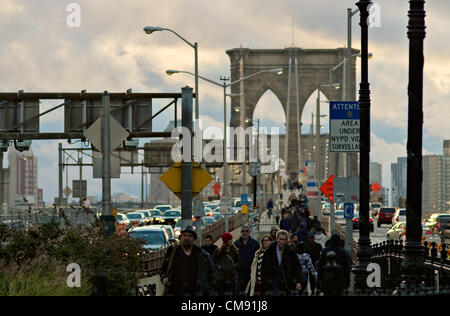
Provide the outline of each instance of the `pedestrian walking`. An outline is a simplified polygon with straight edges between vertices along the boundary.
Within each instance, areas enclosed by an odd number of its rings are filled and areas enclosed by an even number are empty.
[[[251,231],[251,236],[255,236],[255,238],[258,234],[259,229],[258,228],[258,219],[255,217],[253,217],[253,219],[250,225]]]
[[[275,218],[276,224],[279,225],[281,213],[280,207],[278,203],[274,206],[273,214]]]
[[[273,238],[269,235],[265,235],[260,239],[261,248],[256,252],[252,263],[251,270],[251,277],[246,289],[245,293],[249,293],[250,296],[264,296],[264,290],[262,286],[262,264],[265,251],[273,242]]]
[[[212,236],[208,234],[203,239],[204,245],[201,246],[201,248],[208,252],[212,259],[214,253],[218,247],[213,243]]]
[[[213,260],[217,272],[216,283],[216,291],[217,295],[222,296],[229,295],[233,295],[236,287],[237,273],[237,269],[239,265],[239,251],[233,243],[233,236],[227,232],[221,235],[222,241],[222,246],[216,250],[213,256]]]
[[[306,253],[308,253],[315,268],[317,269],[318,265],[318,263],[322,249],[323,249],[322,245],[316,242],[314,233],[310,233],[309,236],[309,242],[307,246],[306,247]],[[311,292],[314,293],[317,287],[317,278],[313,278],[310,272],[309,279]]]
[[[273,211],[274,204],[271,198],[270,198],[268,202],[267,203],[268,212],[269,218],[272,214],[272,210]]]
[[[305,243],[299,242],[296,247],[296,253],[302,267],[301,293],[304,294],[306,293],[308,280],[309,280],[311,285],[312,278],[316,283],[318,277],[310,256],[306,251],[305,247]],[[314,292],[311,287],[311,292],[314,293]]]
[[[272,238],[274,243],[276,243],[276,236],[278,229],[279,231],[278,227],[274,226],[272,226],[271,229],[270,234]]]
[[[243,293],[250,279],[251,267],[256,251],[260,248],[260,244],[254,239],[250,237],[250,231],[249,227],[245,225],[241,227],[241,237],[233,243],[237,248],[239,252],[239,265],[237,271],[237,278],[235,294],[239,295]]]
[[[283,217],[280,222],[279,227],[280,225],[280,229],[285,230],[289,232],[291,231],[291,222],[289,218],[289,214],[286,212],[287,213],[283,213]]]
[[[214,283],[216,271],[210,255],[206,251],[199,247],[193,244],[198,236],[191,226],[188,226],[181,232],[180,245],[170,247],[166,252],[160,274],[161,283],[165,286],[164,295],[179,296],[207,296],[211,294]]]
[[[294,250],[287,246],[288,232],[283,230],[277,231],[277,241],[270,246],[265,252],[262,264],[262,282],[264,290],[266,294],[272,294],[276,296],[281,295],[294,295],[296,290],[300,292],[301,286],[302,268]]]
[[[299,242],[298,237],[296,234],[292,234],[290,239],[292,244],[293,249],[295,249],[298,242]]]
[[[336,254],[336,262],[341,268],[344,280],[344,284],[345,288],[348,288],[350,284],[351,259],[348,254],[341,246],[341,237],[337,234],[333,234],[329,241],[329,245],[325,248],[321,252],[319,259],[317,273],[318,271],[318,280],[321,287],[323,286],[323,282],[324,267],[327,261],[327,254],[332,251]]]

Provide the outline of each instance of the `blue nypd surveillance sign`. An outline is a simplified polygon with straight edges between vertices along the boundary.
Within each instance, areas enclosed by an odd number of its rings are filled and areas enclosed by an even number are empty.
[[[344,206],[344,218],[347,219],[353,219],[354,215],[354,204],[352,203],[345,203]]]
[[[330,101],[330,152],[360,152],[360,112],[359,103],[356,101]]]

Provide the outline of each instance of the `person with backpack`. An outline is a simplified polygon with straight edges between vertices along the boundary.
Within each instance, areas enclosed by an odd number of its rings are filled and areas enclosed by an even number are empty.
[[[318,277],[310,256],[306,251],[305,247],[305,243],[301,242],[298,242],[295,251],[296,249],[297,256],[299,260],[302,267],[302,275],[301,288],[302,288],[301,292],[302,294],[306,293],[307,294],[306,290],[308,281],[310,276],[316,281]],[[311,285],[311,281],[310,279],[310,283]]]

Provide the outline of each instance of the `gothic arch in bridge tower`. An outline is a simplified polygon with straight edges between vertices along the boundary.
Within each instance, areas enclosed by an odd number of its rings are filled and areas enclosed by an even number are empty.
[[[287,159],[289,173],[299,174],[298,139],[297,118],[300,117],[306,102],[311,95],[321,85],[332,83],[340,83],[341,89],[337,90],[326,87],[320,87],[320,91],[330,100],[342,100],[343,75],[344,67],[340,66],[334,71],[330,71],[346,58],[346,48],[328,49],[304,49],[296,47],[290,47],[283,49],[260,49],[238,48],[225,51],[229,55],[231,66],[231,82],[235,81],[260,71],[277,68],[284,68],[281,75],[270,72],[263,73],[242,82],[244,83],[231,86],[231,93],[243,95],[232,97],[230,126],[234,127],[243,125],[247,127],[253,124],[252,122],[245,123],[246,118],[252,118],[254,110],[261,96],[270,89],[279,100],[283,107],[286,117],[288,146]],[[352,57],[352,65],[351,100],[355,100],[356,89],[355,82],[356,72],[355,67],[356,57]],[[342,162],[339,162],[336,154],[333,161],[330,161],[330,173],[338,174],[338,165]],[[243,102],[245,109],[238,112],[234,109],[242,107]],[[285,160],[285,154],[280,151],[281,158]],[[289,73],[290,75],[290,86],[288,94],[288,87]],[[359,51],[353,50],[353,55]],[[297,112],[297,97],[299,110]],[[240,92],[243,85],[243,93]]]

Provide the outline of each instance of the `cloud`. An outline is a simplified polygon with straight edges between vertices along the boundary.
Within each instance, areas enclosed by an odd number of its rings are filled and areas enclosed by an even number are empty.
[[[0,72],[4,74],[2,84],[4,91],[46,91],[77,92],[85,89],[89,92],[98,91],[123,92],[130,88],[137,92],[180,92],[181,87],[188,85],[194,87],[193,76],[180,74],[168,77],[165,72],[168,68],[194,72],[194,51],[174,34],[166,31],[147,35],[141,30],[146,24],[171,28],[190,41],[199,43],[199,71],[201,75],[219,82],[220,76],[230,76],[230,62],[225,50],[241,46],[255,48],[283,48],[293,43],[302,48],[327,48],[346,47],[346,8],[356,8],[354,0],[331,1],[315,1],[231,0],[212,3],[206,0],[183,1],[173,0],[156,5],[151,1],[125,0],[105,1],[77,0],[81,8],[81,28],[69,28],[66,23],[68,1],[42,0],[0,0],[0,34],[3,44],[0,48]],[[369,80],[371,85],[372,115],[372,128],[374,140],[373,156],[388,163],[404,153],[407,124],[408,48],[407,29],[409,4],[405,1],[379,1],[382,27],[369,29],[369,50],[375,55],[369,64]],[[450,64],[447,53],[450,49],[450,42],[446,40],[450,22],[447,17],[450,7],[449,1],[435,1],[432,6],[427,4],[424,80],[424,145],[429,152],[439,152],[443,139],[450,138],[447,120],[450,114],[447,104],[450,96]],[[199,80],[200,113],[206,125],[223,127],[223,92],[221,88]],[[53,174],[57,164],[57,142],[36,149],[43,175],[40,185],[51,194],[55,191],[55,181],[46,180],[47,174]],[[283,125],[282,111],[271,112],[267,110],[274,101],[262,98],[257,110],[262,123]],[[41,118],[41,131],[60,127],[63,114],[62,109]],[[170,109],[154,122],[154,130],[162,130],[174,116]],[[353,48],[359,48],[359,15],[355,15],[352,22]],[[132,178],[124,177],[117,188],[135,190]],[[311,112],[303,112],[303,123],[308,126]],[[360,81],[360,61],[358,60],[356,83]],[[99,184],[94,180],[93,191],[98,192]],[[41,112],[54,103],[46,101]]]

